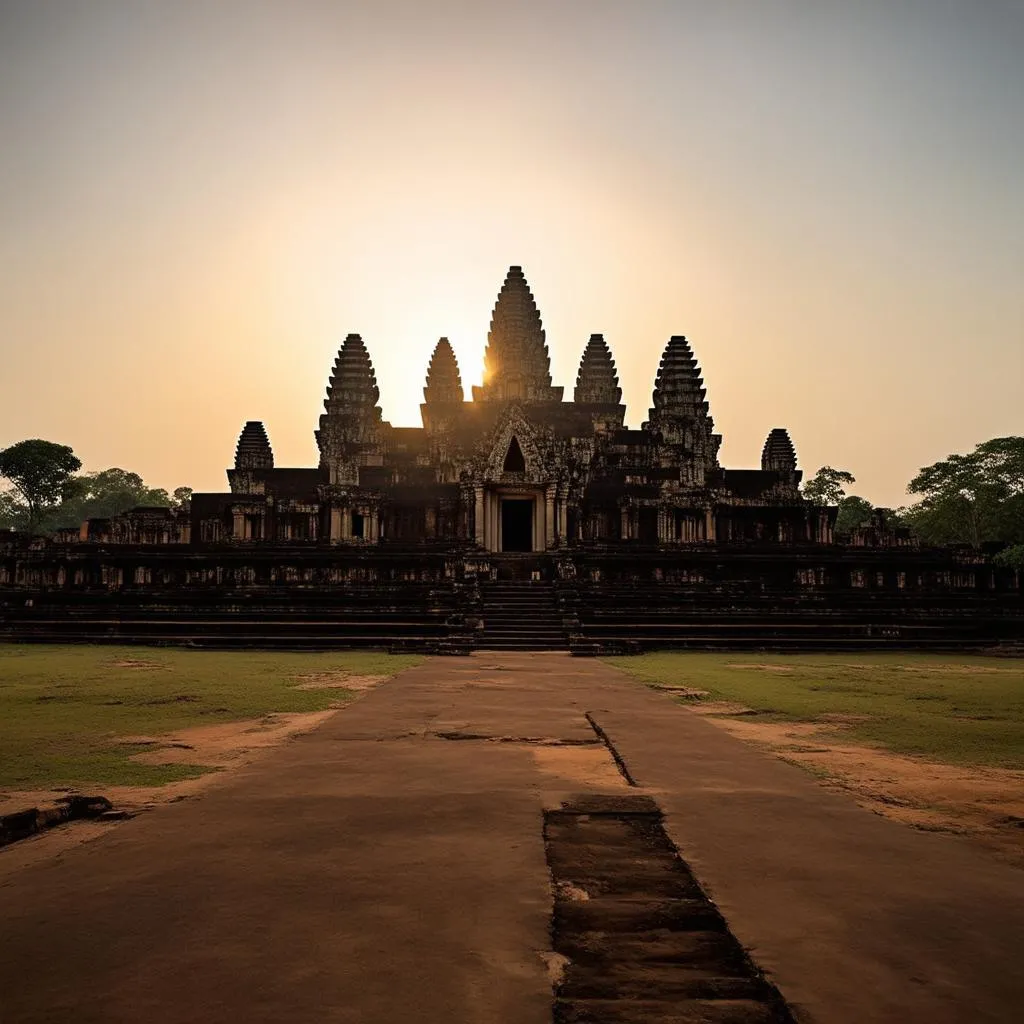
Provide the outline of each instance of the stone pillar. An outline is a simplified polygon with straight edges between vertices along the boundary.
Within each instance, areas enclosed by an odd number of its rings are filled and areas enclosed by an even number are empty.
[[[674,510],[670,510],[663,507],[658,507],[657,534],[659,542],[663,544],[675,540],[670,527],[674,519]]]
[[[632,533],[631,533],[630,510],[624,507],[621,511],[621,539],[624,541],[631,539]]]
[[[475,542],[482,548],[485,543],[485,511],[484,490],[482,486],[477,486],[474,488],[475,498],[475,511],[474,522]]]
[[[437,535],[438,518],[437,507],[432,505],[426,508],[425,513],[425,535],[426,539],[431,540],[436,539]]]
[[[340,541],[342,537],[343,522],[342,517],[342,509],[331,507],[330,514],[329,539],[332,543],[336,543]]]
[[[554,487],[547,487],[545,494],[545,529],[543,542],[538,544],[538,548],[543,550],[545,548],[554,546],[556,541],[555,522]]]
[[[708,542],[715,542],[717,538],[716,535],[716,527],[715,518],[712,510],[708,508],[705,512],[704,531],[704,540]]]

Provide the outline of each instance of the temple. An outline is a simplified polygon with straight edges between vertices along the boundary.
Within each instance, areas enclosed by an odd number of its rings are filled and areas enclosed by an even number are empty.
[[[716,434],[699,365],[685,336],[670,337],[658,367],[648,418],[639,429],[628,429],[613,355],[602,335],[592,335],[584,348],[571,401],[552,383],[549,354],[541,317],[521,268],[512,266],[498,294],[487,338],[484,381],[466,402],[455,353],[446,338],[439,339],[426,370],[420,428],[394,427],[383,420],[371,356],[360,335],[351,333],[342,344],[332,370],[316,435],[320,458],[316,469],[277,468],[264,424],[251,420],[242,429],[229,479],[230,493],[193,496],[191,532],[201,542],[372,544],[454,544],[495,553],[540,552],[587,544],[693,545],[747,542],[828,544],[835,514],[801,499],[795,449],[785,429],[769,430],[759,469],[726,469],[719,464],[720,435]]]
[[[904,529],[890,528],[881,518],[848,536],[835,536],[836,510],[803,499],[795,446],[784,427],[767,429],[759,468],[725,468],[699,364],[686,336],[670,337],[657,367],[647,419],[637,428],[628,427],[613,352],[600,333],[585,341],[571,400],[552,382],[549,351],[540,313],[520,266],[511,266],[497,296],[484,351],[485,377],[467,402],[455,353],[446,337],[437,342],[425,371],[420,427],[396,427],[384,420],[370,351],[359,334],[347,335],[332,366],[315,436],[320,459],[314,467],[278,467],[265,424],[253,419],[241,428],[225,493],[195,493],[187,509],[138,508],[112,519],[93,519],[44,538],[0,534],[0,639],[319,647],[371,645],[460,653],[478,647],[567,647],[576,654],[663,646],[809,648],[979,646],[1024,641],[1024,606],[1019,575],[995,567],[979,552],[924,548]]]

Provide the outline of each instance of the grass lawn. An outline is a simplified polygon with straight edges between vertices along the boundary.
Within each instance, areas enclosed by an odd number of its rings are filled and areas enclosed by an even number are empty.
[[[116,743],[117,737],[161,734],[188,727],[257,717],[272,712],[301,712],[325,710],[350,695],[345,689],[297,689],[302,677],[316,673],[343,673],[355,675],[391,675],[422,660],[414,656],[391,656],[378,652],[305,653],[193,651],[166,648],[0,645],[0,788],[19,789],[97,784],[154,785],[199,775],[210,769],[194,765],[144,765],[129,759],[139,748]]]
[[[828,722],[831,715],[845,716],[843,736],[905,754],[919,755],[942,762],[1024,769],[1024,662],[1005,658],[910,653],[777,655],[758,652],[712,653],[663,652],[608,660],[647,683],[681,685],[708,692],[709,698],[736,702],[777,720]]]

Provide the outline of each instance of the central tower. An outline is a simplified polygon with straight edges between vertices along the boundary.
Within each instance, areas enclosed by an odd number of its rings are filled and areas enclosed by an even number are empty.
[[[484,362],[484,381],[482,386],[472,388],[474,401],[561,402],[563,393],[562,387],[552,387],[549,356],[540,314],[520,266],[511,266],[500,291],[492,315]]]

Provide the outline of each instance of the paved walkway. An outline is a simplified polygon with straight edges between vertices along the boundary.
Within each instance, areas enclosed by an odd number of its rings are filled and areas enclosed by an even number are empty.
[[[602,663],[555,654],[515,655],[480,653],[469,659],[435,659],[386,683],[315,731],[290,742],[200,796],[127,821],[108,836],[8,876],[0,887],[0,1022],[359,1022],[363,1024],[550,1024],[551,992],[541,953],[549,949],[551,901],[542,832],[542,811],[580,792],[622,793],[624,785],[603,746],[551,746],[537,740],[593,741],[586,713],[604,730],[638,784],[667,812],[666,829],[741,941],[781,989],[800,1019],[819,1022],[1006,1022],[1019,1020],[1024,1002],[1024,874],[951,837],[923,834],[868,813],[791,766],[757,752]]]

